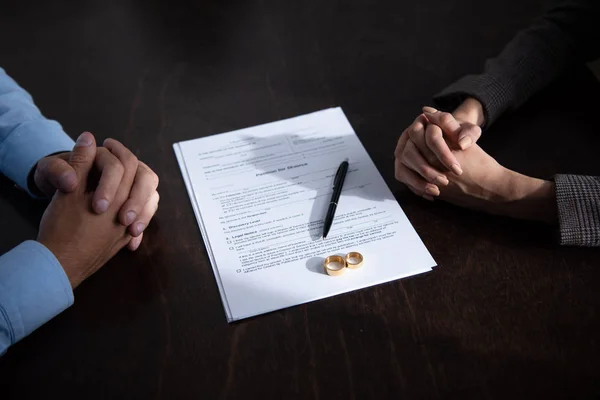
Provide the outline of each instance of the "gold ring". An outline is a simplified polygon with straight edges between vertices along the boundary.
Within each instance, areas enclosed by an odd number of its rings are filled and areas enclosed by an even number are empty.
[[[336,255],[332,256],[329,256],[325,259],[324,264],[325,271],[328,275],[333,276],[338,276],[344,273],[344,268],[345,270],[346,263],[343,257]]]
[[[357,252],[351,252],[345,255],[345,261],[348,268],[355,269],[360,268],[363,264],[363,257],[361,253]]]

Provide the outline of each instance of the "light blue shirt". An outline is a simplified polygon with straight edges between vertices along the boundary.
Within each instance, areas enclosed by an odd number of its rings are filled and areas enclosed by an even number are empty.
[[[56,258],[45,246],[35,241],[26,241],[0,257],[0,355],[4,353],[9,347],[73,304],[73,292],[67,276]],[[30,95],[13,80],[0,67],[0,172],[31,194],[27,185],[28,175],[41,158],[54,153],[72,150],[74,143],[57,122],[45,118],[34,104]]]

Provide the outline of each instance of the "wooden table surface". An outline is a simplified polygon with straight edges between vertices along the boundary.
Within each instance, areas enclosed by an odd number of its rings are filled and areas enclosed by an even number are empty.
[[[155,398],[376,399],[399,398],[595,398],[600,392],[600,250],[557,247],[554,230],[541,225],[501,219],[415,198],[393,179],[393,152],[398,136],[435,92],[464,74],[480,71],[485,58],[496,54],[517,31],[526,26],[548,1],[534,0],[483,3],[473,0],[392,1],[164,0],[16,2],[4,1],[0,18],[0,65],[30,91],[46,116],[59,120],[73,138],[86,129],[102,138],[113,137],[125,143],[160,175],[161,206],[137,254],[122,252],[75,291],[75,305],[10,349],[0,360],[0,398]],[[226,322],[216,284],[172,148],[172,143],[307,113],[332,106],[341,106],[385,179],[439,265],[433,272],[230,324]],[[546,178],[558,172],[600,175],[598,118],[600,86],[585,69],[578,69],[483,134],[481,145],[507,167]],[[44,205],[31,200],[0,178],[0,253],[35,235]]]

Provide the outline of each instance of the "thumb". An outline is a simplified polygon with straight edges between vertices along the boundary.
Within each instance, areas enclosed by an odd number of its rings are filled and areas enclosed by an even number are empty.
[[[83,132],[78,138],[69,159],[69,164],[72,166],[76,173],[80,184],[77,188],[85,190],[88,176],[94,162],[97,150],[94,136],[88,132]]]
[[[77,174],[71,165],[67,162],[68,156],[63,157],[57,156],[51,156],[40,160],[35,171],[34,180],[36,187],[43,192],[46,196],[51,197],[57,189],[64,193],[72,192],[77,187],[78,183]]]

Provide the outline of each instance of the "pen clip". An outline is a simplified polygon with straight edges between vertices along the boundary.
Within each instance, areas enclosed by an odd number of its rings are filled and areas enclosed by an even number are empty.
[[[341,165],[337,170],[336,174],[333,181],[333,187],[334,189],[337,185],[340,178],[341,172],[342,170]]]

